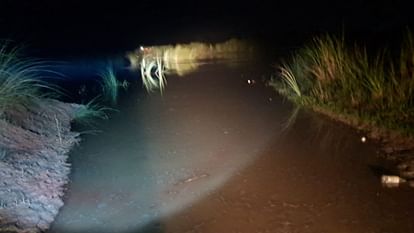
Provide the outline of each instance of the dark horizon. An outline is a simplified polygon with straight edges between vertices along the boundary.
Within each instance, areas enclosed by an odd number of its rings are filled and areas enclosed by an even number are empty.
[[[87,54],[119,52],[143,44],[168,44],[194,41],[213,42],[222,41],[233,37],[257,40],[269,46],[285,46],[298,44],[317,34],[326,33],[339,34],[343,32],[351,38],[360,38],[382,42],[397,40],[406,28],[412,28],[413,21],[408,4],[403,1],[385,2],[355,1],[357,0],[332,2],[324,1],[316,1],[308,2],[294,1],[267,3],[257,1],[248,3],[232,1],[212,2],[205,3],[192,1],[158,2],[147,1],[133,2],[128,1],[106,2],[89,1],[85,3],[79,0],[58,2],[49,0],[36,1],[22,0],[5,0],[0,3],[0,8],[4,12],[0,17],[0,38],[13,40],[37,51],[47,51],[52,54]]]

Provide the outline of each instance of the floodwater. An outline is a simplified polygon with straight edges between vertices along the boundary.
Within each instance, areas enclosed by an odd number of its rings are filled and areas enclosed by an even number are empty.
[[[385,188],[381,186],[379,176],[381,162],[376,159],[376,145],[369,141],[362,143],[360,139],[362,135],[347,127],[310,112],[298,111],[268,88],[261,84],[262,72],[259,67],[243,64],[238,68],[214,63],[184,77],[169,76],[167,88],[163,95],[131,90],[128,95],[120,100],[120,111],[112,116],[111,120],[102,123],[100,135],[85,135],[82,143],[71,153],[72,173],[64,205],[49,233],[151,233],[185,233],[195,232],[218,233],[312,232],[359,233],[414,232],[414,188]],[[257,81],[249,85],[248,79]]]

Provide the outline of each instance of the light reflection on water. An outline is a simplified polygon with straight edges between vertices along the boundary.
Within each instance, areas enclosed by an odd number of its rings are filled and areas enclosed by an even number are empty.
[[[194,230],[194,226],[201,226],[199,232],[238,232],[248,233],[260,230],[272,232],[276,229],[289,232],[379,232],[383,229],[392,229],[398,232],[413,232],[412,217],[414,213],[412,191],[382,190],[379,178],[372,173],[369,166],[375,164],[375,146],[369,142],[361,142],[361,135],[345,126],[329,121],[317,114],[293,108],[270,90],[262,88],[260,83],[251,86],[246,80],[259,80],[260,72],[235,69],[220,64],[201,68],[197,72],[187,73],[185,80],[171,74],[171,81],[163,96],[132,93],[120,107],[121,111],[103,126],[103,134],[88,137],[73,154],[73,168],[72,179],[65,204],[51,232],[61,233],[108,232],[166,232],[179,233]],[[154,223],[162,228],[147,228]]]
[[[241,173],[244,168],[253,162],[269,141],[277,135],[280,127],[276,124],[270,128],[262,117],[252,115],[261,99],[257,96],[246,97],[243,93],[247,93],[252,88],[244,82],[237,82],[236,91],[228,91],[231,84],[239,80],[240,72],[217,65],[218,69],[197,72],[189,78],[196,80],[188,84],[184,81],[182,85],[171,83],[164,96],[137,96],[131,93],[129,105],[121,107],[121,112],[108,122],[100,135],[88,136],[79,148],[73,154],[73,168],[72,179],[65,204],[51,232],[86,232],[92,230],[96,232],[126,232],[143,227],[150,222],[182,210],[203,199],[224,185],[228,180]],[[272,118],[278,115],[272,106],[265,105],[261,107],[276,114]],[[201,80],[210,80],[201,84]]]
[[[180,77],[195,71],[203,62],[214,61],[218,60],[223,62],[236,60],[251,59],[255,57],[255,51],[256,49],[254,45],[245,41],[234,39],[232,39],[221,43],[211,44],[195,42],[187,44],[167,45],[151,46],[145,47],[141,46],[134,51],[126,53],[126,56],[130,63],[130,68],[133,70],[138,70],[142,65],[142,59],[150,57],[161,57],[167,73],[168,72],[178,74]]]

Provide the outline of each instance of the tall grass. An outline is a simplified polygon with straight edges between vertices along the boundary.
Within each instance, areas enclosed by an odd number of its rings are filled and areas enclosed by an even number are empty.
[[[414,103],[414,45],[411,33],[408,33],[406,39],[402,45],[399,59],[393,59],[390,54],[383,50],[373,54],[369,54],[366,48],[356,45],[348,46],[343,38],[328,36],[318,37],[305,47],[295,52],[292,58],[279,67],[279,79],[272,79],[270,84],[280,92],[296,102],[308,105],[321,107],[342,114],[358,118],[363,122],[407,133],[414,133]]]
[[[99,73],[99,77],[100,76],[102,80],[101,84],[103,92],[103,96],[113,104],[116,104],[118,97],[118,90],[121,85],[122,84],[118,81],[116,76],[112,65],[108,64],[103,71]]]
[[[57,92],[58,89],[40,80],[39,73],[46,71],[43,62],[39,61],[40,60],[29,59],[21,57],[21,49],[17,47],[11,47],[6,44],[0,45],[0,115],[8,109],[21,105],[27,105],[35,103],[46,96],[44,89],[52,90]]]
[[[283,80],[288,86],[295,94],[296,96],[300,97],[302,96],[300,88],[296,79],[291,70],[287,69],[288,68],[281,67],[280,71],[282,72],[280,74]]]
[[[98,103],[99,96],[94,98],[85,104],[81,105],[76,109],[74,117],[74,122],[81,125],[88,126],[93,126],[96,122],[96,120],[100,120],[98,119],[104,120],[108,119],[108,116],[106,112],[109,111],[113,110],[113,109],[106,107],[103,106]]]

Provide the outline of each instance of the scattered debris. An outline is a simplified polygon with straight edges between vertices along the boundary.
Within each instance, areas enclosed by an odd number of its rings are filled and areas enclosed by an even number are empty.
[[[204,173],[205,174],[202,174],[198,176],[194,176],[185,180],[184,183],[187,183],[195,181],[202,178],[208,177],[208,174]]]
[[[179,185],[192,182],[198,180],[209,176],[209,174],[205,173],[204,173],[200,175],[195,175],[191,177],[177,183],[174,185]]]

